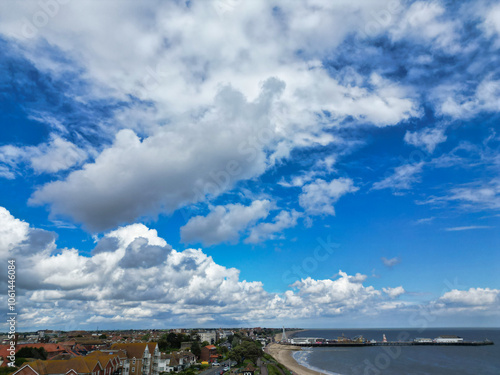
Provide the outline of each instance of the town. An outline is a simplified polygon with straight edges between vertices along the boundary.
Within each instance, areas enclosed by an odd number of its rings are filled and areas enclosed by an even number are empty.
[[[15,366],[10,365],[9,357],[12,353],[7,335],[1,336],[0,355],[0,374],[27,375],[158,375],[169,373],[177,373],[181,375],[219,375],[223,374],[260,375],[290,375],[289,371],[263,350],[267,344],[275,342],[275,335],[282,331],[278,329],[257,327],[244,329],[214,329],[208,330],[194,329],[148,330],[91,331],[75,331],[67,332],[48,330],[16,334],[15,343]]]

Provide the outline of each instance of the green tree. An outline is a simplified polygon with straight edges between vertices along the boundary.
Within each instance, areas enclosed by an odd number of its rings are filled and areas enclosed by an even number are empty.
[[[163,334],[158,341],[159,350],[161,351],[165,351],[169,348],[169,344],[167,340],[167,334]]]
[[[8,374],[13,373],[13,372],[18,370],[18,368],[14,367],[10,367],[6,366],[8,367],[0,367],[0,375],[4,375]]]
[[[244,359],[248,359],[255,363],[256,363],[257,359],[263,355],[262,349],[258,346],[256,342],[251,341],[247,340],[243,340],[240,345],[238,345],[232,349],[229,353],[229,359],[236,361],[239,365]]]
[[[235,335],[232,339],[231,344],[233,348],[239,345],[241,341],[241,339]]]
[[[238,364],[242,363],[244,356],[244,351],[242,347],[240,346],[236,346],[230,351],[228,356],[232,361],[236,361]]]
[[[15,366],[19,368],[20,366],[21,368],[24,363],[29,361],[28,359],[20,357],[16,357],[15,362]]]
[[[191,351],[198,359],[201,355],[201,349],[200,345],[198,341],[194,341],[191,346]]]
[[[107,336],[105,334],[101,334],[99,337],[99,339],[107,339]]]
[[[45,360],[47,359],[47,354],[46,350],[42,347],[43,348],[27,347],[22,347],[16,354],[16,358],[29,358]]]
[[[178,333],[177,336],[177,338],[179,345],[178,347],[180,348],[182,342],[190,341],[189,335],[188,337],[187,335],[180,333]]]
[[[229,350],[228,349],[226,346],[218,346],[217,349],[217,353],[221,355],[227,354]]]
[[[244,352],[244,357],[249,359],[253,362],[255,363],[259,357],[260,357],[264,354],[263,353],[262,349],[258,346],[256,342],[252,341],[244,341],[240,344],[243,348]]]

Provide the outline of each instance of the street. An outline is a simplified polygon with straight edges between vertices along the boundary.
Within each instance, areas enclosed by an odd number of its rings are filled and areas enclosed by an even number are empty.
[[[225,366],[229,366],[231,361],[229,360],[227,360],[219,363],[222,365],[218,366],[212,366],[206,370],[202,371],[199,375],[219,375]],[[236,364],[235,363],[233,360],[232,365]]]

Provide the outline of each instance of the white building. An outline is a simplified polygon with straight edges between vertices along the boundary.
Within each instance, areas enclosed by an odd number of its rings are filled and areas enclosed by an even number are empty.
[[[212,345],[216,343],[217,339],[217,335],[216,331],[207,331],[203,332],[199,332],[196,334],[200,337],[200,341],[203,342],[205,341]]]
[[[323,338],[302,337],[297,337],[299,338],[293,338],[288,341],[292,344],[306,345],[309,344],[321,343],[325,342]]]
[[[439,343],[454,343],[463,342],[463,338],[453,335],[442,335],[434,339],[434,342]]]
[[[415,338],[414,341],[416,343],[432,343],[433,341],[432,339],[428,338]]]
[[[233,332],[228,330],[221,330],[220,329],[219,334],[220,339],[223,339],[233,335]]]

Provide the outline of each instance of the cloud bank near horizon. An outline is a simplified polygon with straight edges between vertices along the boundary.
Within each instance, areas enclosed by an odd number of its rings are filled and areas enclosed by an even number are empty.
[[[19,323],[19,329],[31,329],[53,327],[64,330],[92,327],[96,324],[103,327],[119,324],[138,327],[163,327],[168,325],[217,326],[265,325],[270,326],[286,321],[307,323],[314,319],[333,318],[354,315],[358,318],[375,319],[392,315],[415,317],[423,306],[402,298],[407,292],[402,286],[384,287],[381,291],[365,284],[367,276],[360,274],[352,276],[339,270],[338,277],[319,280],[308,277],[294,281],[284,293],[269,293],[261,282],[240,280],[240,271],[234,268],[227,268],[216,263],[200,249],[175,250],[153,230],[142,224],[132,224],[107,233],[99,240],[90,255],[84,255],[77,249],[57,248],[54,233],[30,227],[28,223],[15,218],[6,209],[0,207],[0,260],[17,259]],[[452,312],[466,314],[473,312],[486,315],[498,314],[500,290],[494,289],[471,288],[467,290],[450,290],[434,301],[427,301],[424,306],[434,306],[433,316],[445,317]],[[6,296],[1,296],[0,301],[5,302]]]

